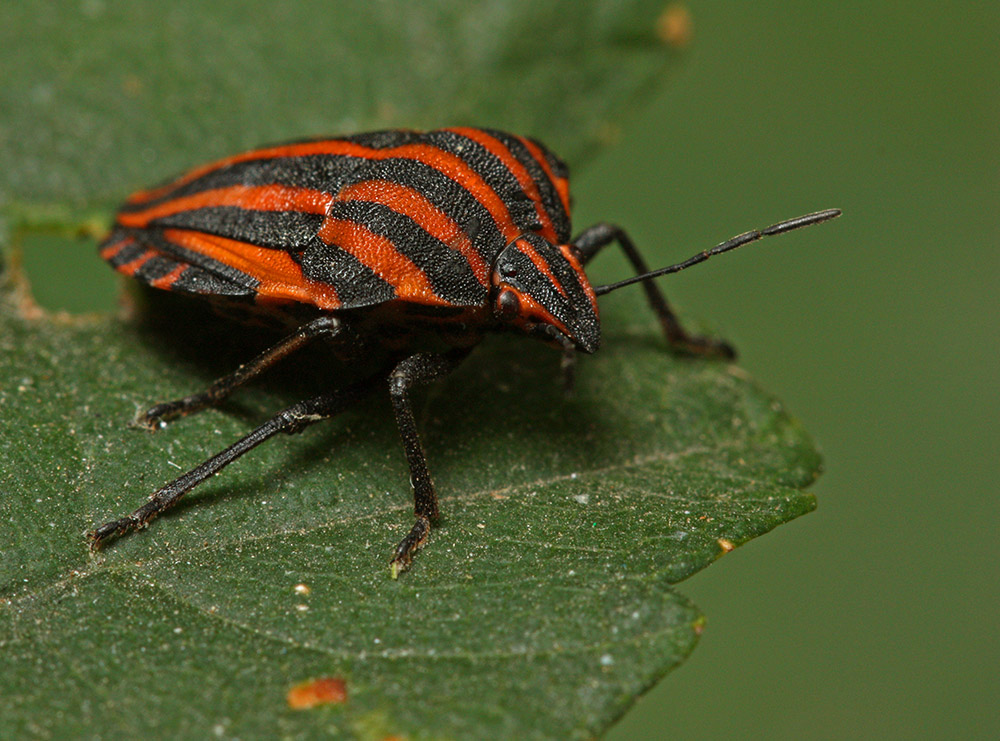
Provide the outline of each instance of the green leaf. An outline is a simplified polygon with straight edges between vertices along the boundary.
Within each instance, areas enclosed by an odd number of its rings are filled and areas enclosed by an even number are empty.
[[[819,460],[801,429],[736,367],[669,357],[650,322],[612,325],[603,351],[583,363],[574,397],[561,394],[555,354],[515,338],[498,338],[473,355],[465,366],[422,396],[425,441],[442,499],[443,521],[400,581],[388,578],[387,557],[412,520],[406,469],[387,403],[378,398],[324,426],[273,441],[225,471],[145,530],[90,558],[82,531],[141,502],[147,493],[247,430],[250,421],[295,399],[282,382],[242,393],[239,407],[205,412],[150,436],[123,424],[138,408],[204,385],[217,369],[198,370],[185,348],[156,343],[157,332],[107,319],[65,324],[19,318],[8,300],[0,325],[0,420],[4,554],[0,571],[4,725],[21,733],[84,734],[203,736],[218,727],[228,736],[270,737],[339,730],[365,738],[391,733],[438,737],[559,737],[597,733],[691,650],[703,623],[699,611],[671,587],[727,550],[815,506],[800,489],[814,478]],[[343,708],[293,712],[284,705],[288,688],[317,675],[346,678],[350,700]]]
[[[7,4],[0,30],[0,107],[0,192],[34,202],[82,203],[115,202],[130,191],[205,161],[270,141],[388,127],[430,128],[457,124],[490,125],[538,136],[574,164],[613,133],[615,120],[634,96],[659,80],[674,53],[656,37],[656,21],[663,4],[656,0],[599,0],[378,2],[206,3],[197,2],[51,3],[37,0]]]
[[[11,736],[285,737],[534,738],[590,737],[606,728],[650,685],[689,655],[705,619],[673,586],[734,547],[815,507],[805,488],[818,474],[819,457],[801,427],[735,366],[670,357],[638,292],[607,301],[604,349],[581,362],[575,394],[562,394],[556,353],[519,338],[492,337],[452,376],[417,395],[424,442],[442,501],[442,520],[408,572],[393,582],[386,567],[391,550],[413,521],[406,466],[387,400],[376,396],[331,422],[267,443],[205,484],[142,533],[119,539],[98,556],[88,554],[83,531],[139,505],[152,490],[227,445],[269,414],[336,380],[323,353],[307,353],[226,404],[149,435],[126,426],[137,409],[201,388],[266,344],[268,338],[208,321],[195,307],[156,304],[128,319],[48,313],[34,305],[18,264],[43,279],[61,265],[74,292],[87,265],[69,262],[93,246],[42,233],[75,233],[104,203],[198,161],[269,139],[398,124],[485,123],[537,134],[577,163],[627,100],[661,74],[671,54],[652,37],[658,2],[367,4],[245,4],[239,12],[214,5],[83,3],[67,11],[42,3],[14,3],[0,35],[3,77],[20,83],[0,88],[0,189],[15,242],[0,290],[0,600],[0,723]],[[345,680],[347,702],[293,711],[285,698],[291,687],[320,676]],[[47,239],[53,263],[31,263]]]

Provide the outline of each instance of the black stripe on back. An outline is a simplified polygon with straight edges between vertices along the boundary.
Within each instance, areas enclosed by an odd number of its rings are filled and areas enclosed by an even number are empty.
[[[118,268],[137,259],[152,249],[158,253],[142,264],[132,277],[147,284],[166,275],[180,265],[188,266],[171,286],[170,290],[199,294],[218,295],[236,299],[251,300],[256,296],[257,281],[243,273],[201,255],[193,253],[166,240],[162,235],[155,231],[116,229],[103,246],[131,237],[133,241],[123,247],[107,261],[114,267]],[[227,274],[219,275],[197,266],[198,262],[212,266]]]
[[[182,264],[162,254],[158,254],[145,262],[135,273],[133,277],[145,283],[149,283],[165,276]]]
[[[555,176],[562,179],[569,179],[569,169],[565,162],[549,149],[545,144],[534,138],[529,137],[528,140],[536,146],[543,153],[550,168]]]
[[[352,255],[334,245],[325,243],[317,237],[309,247],[299,252],[292,253],[292,257],[300,266],[305,276],[310,279],[333,286],[344,308],[352,308],[372,305],[397,298],[394,287],[377,275],[369,268]]]
[[[383,204],[363,201],[342,201],[334,204],[330,213],[332,217],[349,221],[362,225],[372,232],[389,240],[397,251],[412,261],[427,278],[437,295],[450,303],[464,305],[480,305],[485,299],[485,290],[476,278],[468,261],[461,253],[432,236],[407,215],[398,212]]]
[[[263,211],[246,209],[236,206],[216,206],[185,211],[155,219],[150,223],[150,227],[177,228],[198,231],[252,244],[261,247],[291,251],[304,249],[312,242],[324,219],[323,215],[291,211]]]
[[[489,129],[484,131],[500,141],[527,170],[539,189],[543,205],[551,220],[560,243],[567,243],[571,235],[570,217],[566,212],[554,184],[545,171],[528,149],[519,138],[501,131]],[[536,141],[531,140],[544,153],[551,166],[552,162],[549,150]],[[559,171],[566,172],[565,166],[557,159],[559,170],[553,167],[553,173],[559,176]]]
[[[174,199],[203,191],[240,185],[257,186],[276,184],[315,189],[335,193],[350,179],[352,170],[365,164],[364,159],[348,155],[315,154],[295,157],[263,157],[239,162],[210,171],[201,177],[184,184],[158,198],[134,204],[125,204],[119,209],[123,212],[137,212]],[[406,130],[382,130],[333,139],[325,138],[311,138],[279,143],[262,149],[320,142],[348,142],[375,149],[391,148],[422,141],[423,133]]]
[[[497,195],[506,205],[513,222],[521,232],[533,231],[541,228],[538,218],[535,202],[522,188],[518,180],[502,160],[476,141],[458,133],[449,131],[432,131],[425,136],[428,143],[463,160]]]
[[[569,261],[555,247],[547,245],[540,247],[536,246],[536,251],[540,257],[547,265],[567,295],[571,305],[585,307],[591,305],[591,300],[584,290],[580,282],[580,277]]]
[[[368,180],[386,180],[417,190],[438,209],[458,224],[469,235],[474,248],[488,265],[492,265],[495,258],[506,245],[506,240],[492,215],[476,198],[474,194],[430,165],[408,158],[391,158],[386,160],[370,161],[364,171],[356,173],[357,181]]]
[[[254,295],[260,283],[255,278],[233,267],[209,257],[204,254],[179,245],[166,238],[161,231],[153,229],[130,230],[136,241],[166,254],[180,261],[200,269],[233,286],[224,295],[233,295],[237,288],[242,289],[242,293],[249,292]]]
[[[256,291],[228,280],[196,266],[190,266],[180,274],[176,281],[171,285],[170,290],[202,295],[215,296],[222,296],[232,299],[251,301],[256,297]]]
[[[339,138],[335,141],[344,141],[375,149],[387,149],[414,143],[419,143],[425,140],[425,134],[419,131],[404,129],[388,129],[369,132],[364,132]]]
[[[112,267],[118,268],[135,260],[147,251],[149,247],[134,241],[124,246],[115,254],[107,260]],[[114,236],[122,237],[122,232],[116,231]],[[118,239],[110,240],[109,238],[108,243],[112,241],[118,241]]]
[[[179,223],[195,230],[251,243],[260,247],[286,251],[302,270],[305,278],[332,286],[344,308],[371,305],[396,298],[395,289],[352,255],[336,246],[325,243],[317,235],[325,216],[296,212],[257,211],[231,207],[213,207],[176,214]],[[212,259],[174,246],[175,252],[192,254],[187,261],[217,275],[228,278],[234,273],[238,276],[244,274]],[[256,287],[258,282],[250,276],[245,276]]]
[[[534,264],[530,258],[518,249],[510,262],[517,270],[517,285],[541,304],[558,320],[564,324],[568,324],[572,318],[566,313],[566,299],[561,295],[548,278]]]
[[[417,190],[470,234],[474,247],[489,265],[507,243],[491,214],[469,191],[430,165],[408,158],[391,158],[383,160],[371,160],[345,155],[311,155],[304,157],[294,157],[242,162],[208,174],[185,185],[160,199],[139,205],[123,207],[123,211],[142,210],[158,203],[205,190],[242,185],[267,185],[271,184],[318,189],[335,195],[346,186],[368,180],[388,180]],[[208,215],[209,220],[218,213],[216,206]],[[177,214],[179,220],[198,218]],[[205,208],[183,213],[195,214]],[[239,213],[250,213],[237,208]],[[217,233],[214,225],[210,231]],[[240,227],[230,226],[234,231]]]

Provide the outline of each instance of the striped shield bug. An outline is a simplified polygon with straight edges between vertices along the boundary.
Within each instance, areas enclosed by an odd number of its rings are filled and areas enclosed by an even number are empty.
[[[425,132],[389,130],[331,139],[302,141],[250,151],[197,168],[159,187],[134,193],[120,208],[111,231],[100,246],[100,255],[118,271],[154,288],[209,298],[217,304],[248,306],[294,325],[294,330],[278,343],[199,393],[151,407],[136,421],[151,431],[174,419],[218,404],[249,380],[317,338],[332,342],[341,355],[361,354],[374,371],[362,378],[287,407],[238,441],[154,493],[143,506],[88,533],[95,551],[106,539],[144,525],[237,458],[278,433],[294,433],[341,410],[376,389],[388,390],[408,463],[415,504],[415,523],[393,552],[392,576],[407,568],[438,515],[438,503],[410,403],[410,389],[446,376],[488,332],[511,331],[536,338],[562,351],[568,379],[575,352],[596,352],[601,341],[597,297],[639,281],[673,351],[702,356],[734,357],[730,344],[686,333],[653,280],[756,240],[834,218],[839,210],[824,210],[743,234],[677,264],[651,272],[623,228],[602,222],[571,238],[568,168],[539,141],[493,130],[454,128]],[[635,276],[611,285],[592,286],[583,269],[603,247],[617,242],[635,270]]]

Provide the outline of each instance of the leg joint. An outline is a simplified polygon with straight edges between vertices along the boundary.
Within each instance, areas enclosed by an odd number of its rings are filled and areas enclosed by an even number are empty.
[[[305,336],[310,338],[329,333],[335,332],[339,330],[341,326],[341,320],[332,315],[323,315],[311,321],[302,327],[302,331]]]
[[[624,230],[618,225],[605,222],[600,222],[589,227],[579,234],[573,241],[572,245],[587,257],[591,257],[594,253],[612,242],[625,236]]]
[[[405,395],[412,385],[412,379],[403,371],[397,369],[391,373],[388,380],[390,394],[395,397],[401,396]]]

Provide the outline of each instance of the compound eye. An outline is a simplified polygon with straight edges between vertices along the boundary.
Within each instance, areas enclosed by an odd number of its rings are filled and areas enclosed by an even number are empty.
[[[513,291],[505,290],[500,293],[497,301],[500,317],[505,320],[511,320],[519,314],[521,309],[519,297]]]

